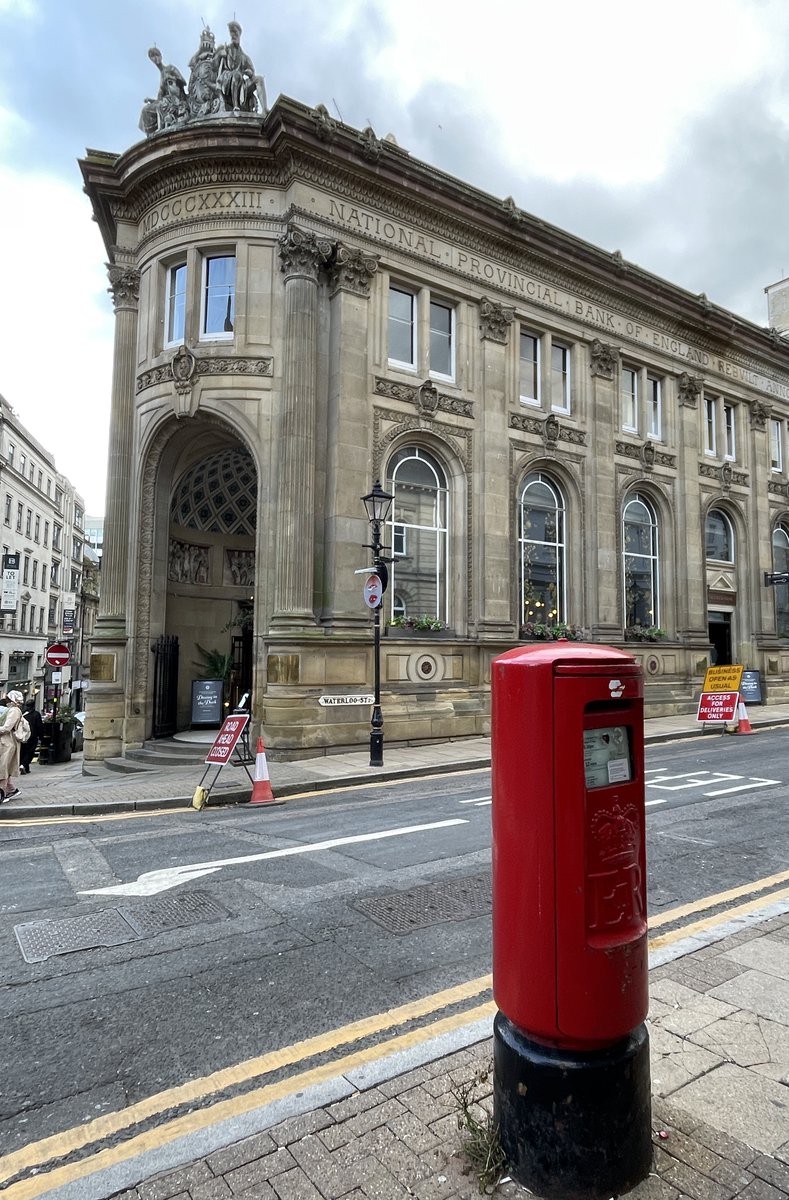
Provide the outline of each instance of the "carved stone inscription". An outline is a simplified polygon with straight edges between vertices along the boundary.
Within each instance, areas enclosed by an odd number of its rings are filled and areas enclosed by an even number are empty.
[[[92,681],[105,682],[114,682],[116,679],[116,655],[111,653],[99,654],[93,653],[90,657],[90,678]]]

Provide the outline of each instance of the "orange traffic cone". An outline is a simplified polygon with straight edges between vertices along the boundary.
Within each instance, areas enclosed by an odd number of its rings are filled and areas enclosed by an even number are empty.
[[[747,713],[748,712],[740,694],[738,701],[738,722],[735,734],[751,734],[754,732],[751,726]]]
[[[270,781],[264,745],[262,737],[258,737],[257,744],[254,775],[252,792],[249,804],[254,805],[279,804],[284,802],[274,797]]]

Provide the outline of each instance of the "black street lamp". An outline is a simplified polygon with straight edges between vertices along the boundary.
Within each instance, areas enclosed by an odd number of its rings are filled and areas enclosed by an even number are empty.
[[[371,720],[370,747],[370,766],[383,766],[383,719],[380,701],[380,648],[381,610],[388,581],[388,563],[392,559],[382,557],[381,529],[388,517],[394,497],[383,490],[377,479],[370,493],[362,497],[371,530],[371,543],[365,544],[372,552],[374,570],[381,580],[381,598],[374,610],[374,702]]]

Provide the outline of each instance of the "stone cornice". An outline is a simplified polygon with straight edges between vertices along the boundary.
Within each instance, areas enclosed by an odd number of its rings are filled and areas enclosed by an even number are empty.
[[[376,377],[374,385],[375,395],[397,400],[414,405],[423,416],[430,417],[438,411],[471,419],[474,415],[472,402],[461,397],[440,393],[429,380],[420,385],[411,385],[394,381],[381,377]]]
[[[393,143],[337,122],[330,130],[318,111],[282,97],[264,120],[253,118],[224,132],[197,126],[139,143],[117,159],[92,152],[80,164],[106,243],[114,241],[114,224],[119,215],[132,218],[159,196],[186,186],[188,171],[195,187],[199,178],[214,187],[237,180],[250,186],[271,184],[282,187],[296,176],[385,213],[511,265],[514,270],[537,270],[541,277],[635,320],[649,321],[669,334],[741,363],[768,376],[777,371],[785,381],[789,370],[789,346],[770,337],[769,332],[710,303],[706,296],[695,296],[623,260],[619,252],[608,253],[519,209],[514,201],[503,202],[418,161]],[[372,145],[377,156],[375,163],[366,158]]]

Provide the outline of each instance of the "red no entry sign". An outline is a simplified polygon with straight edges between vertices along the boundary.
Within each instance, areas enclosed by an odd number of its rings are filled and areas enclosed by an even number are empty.
[[[47,647],[45,654],[46,663],[50,666],[55,667],[63,667],[69,663],[71,655],[68,645],[61,643],[56,643]]]

